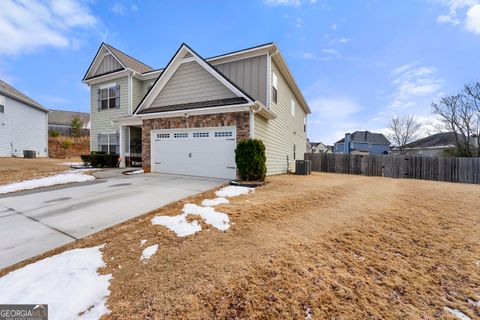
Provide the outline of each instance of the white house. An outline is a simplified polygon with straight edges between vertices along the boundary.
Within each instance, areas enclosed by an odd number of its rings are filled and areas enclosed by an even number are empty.
[[[0,80],[0,157],[10,157],[15,156],[22,157],[25,150],[30,150],[35,151],[37,157],[48,157],[48,110],[32,99],[15,89],[4,81]]]

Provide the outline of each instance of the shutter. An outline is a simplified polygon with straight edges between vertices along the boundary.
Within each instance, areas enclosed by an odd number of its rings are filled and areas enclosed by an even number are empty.
[[[115,88],[116,93],[115,97],[116,97],[115,101],[115,105],[116,109],[119,109],[120,107],[120,86],[118,83]]]
[[[101,135],[100,132],[97,136],[97,151],[101,151],[102,133]]]
[[[100,111],[101,111],[101,89],[99,88],[97,88],[97,110]]]
[[[120,144],[120,134],[118,131],[116,134],[116,138],[115,145],[119,146]]]

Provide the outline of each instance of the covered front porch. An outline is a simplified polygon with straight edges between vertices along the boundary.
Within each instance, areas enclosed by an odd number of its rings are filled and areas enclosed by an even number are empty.
[[[119,126],[119,145],[120,167],[142,167],[142,123],[141,119],[137,118],[130,117],[128,118],[123,118],[116,121]]]

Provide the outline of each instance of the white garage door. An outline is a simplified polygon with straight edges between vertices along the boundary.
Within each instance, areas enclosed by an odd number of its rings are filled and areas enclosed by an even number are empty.
[[[235,179],[236,175],[235,155],[236,141],[236,134],[235,127],[218,127],[214,128],[177,129],[151,130],[151,169],[155,172],[209,177],[231,179]]]

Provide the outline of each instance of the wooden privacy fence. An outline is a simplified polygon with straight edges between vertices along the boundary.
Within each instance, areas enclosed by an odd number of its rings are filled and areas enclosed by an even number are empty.
[[[406,155],[366,155],[344,154],[329,154],[305,153],[305,160],[312,160],[312,171],[335,173],[354,174],[370,176],[379,176],[395,178],[404,178],[467,183],[474,184],[480,184],[480,158],[438,157]]]

